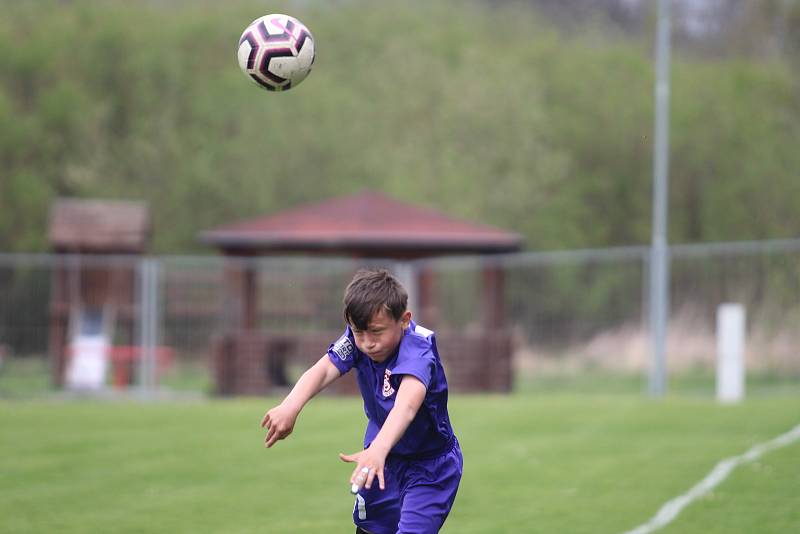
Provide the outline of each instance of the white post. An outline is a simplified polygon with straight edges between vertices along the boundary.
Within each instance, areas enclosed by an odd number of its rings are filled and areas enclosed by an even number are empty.
[[[733,403],[741,401],[744,396],[744,379],[745,375],[744,356],[745,334],[745,309],[741,304],[728,303],[719,305],[717,313],[717,374],[716,378],[717,394],[717,401],[724,403]]]

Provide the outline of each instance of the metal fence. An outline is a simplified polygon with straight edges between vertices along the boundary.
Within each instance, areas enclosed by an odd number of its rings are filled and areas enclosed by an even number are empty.
[[[130,257],[0,254],[0,397],[59,393],[69,389],[63,378],[70,360],[69,346],[81,332],[105,337],[113,356],[103,370],[103,391],[174,392],[210,393],[213,389],[211,339],[238,320],[237,303],[225,295],[231,265],[246,265],[258,278],[257,330],[308,337],[342,330],[341,295],[354,270],[365,263],[351,259],[291,257],[254,259],[186,256]],[[583,391],[632,388],[645,392],[652,351],[647,325],[648,247],[532,253],[485,257],[450,257],[409,262],[377,261],[371,264],[392,268],[410,289],[412,312],[421,299],[417,274],[425,270],[435,282],[424,288],[431,327],[467,334],[484,327],[483,274],[488,266],[502,273],[502,316],[513,333],[514,389],[547,391],[551,388],[573,388]],[[670,317],[667,340],[667,365],[671,389],[712,393],[716,354],[715,324],[717,307],[730,301],[742,304],[747,312],[746,357],[749,390],[772,391],[798,387],[800,374],[800,240],[672,246],[670,250]],[[61,362],[54,350],[59,344],[67,345]],[[290,382],[302,369],[289,369]],[[318,357],[327,347],[322,345],[313,357]]]

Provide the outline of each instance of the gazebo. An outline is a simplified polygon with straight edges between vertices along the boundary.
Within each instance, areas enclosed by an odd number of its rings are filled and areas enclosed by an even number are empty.
[[[263,335],[259,330],[258,278],[251,263],[232,261],[236,258],[294,254],[394,260],[405,266],[396,273],[409,290],[411,306],[419,323],[436,329],[438,321],[437,304],[434,300],[435,275],[433,271],[411,261],[445,255],[483,255],[516,252],[521,248],[522,236],[489,226],[450,217],[437,211],[396,200],[380,193],[369,191],[301,206],[273,214],[225,225],[199,234],[202,241],[219,249],[232,260],[227,266],[225,311],[235,317],[211,343],[217,394],[264,394],[277,385],[275,372],[267,372],[286,351],[287,346],[319,353],[335,334],[296,336],[289,340]],[[488,263],[482,271],[481,328],[480,332],[450,332],[437,330],[437,338],[451,387],[458,391],[508,391],[511,386],[511,335],[505,324],[503,297],[504,280],[502,271]],[[354,381],[346,382],[339,388],[345,392],[353,389]]]
[[[53,271],[50,310],[49,346],[52,359],[53,383],[59,387],[70,381],[72,375],[81,387],[93,388],[102,387],[106,361],[115,337],[125,344],[134,344],[134,325],[138,312],[135,291],[135,266],[130,262],[111,262],[111,257],[117,255],[141,255],[147,250],[151,234],[150,214],[146,203],[135,201],[59,198],[51,205],[49,225],[49,238],[53,253],[70,259],[57,261]],[[89,369],[82,379],[82,372],[69,373],[68,364],[77,362],[95,362],[74,369]]]

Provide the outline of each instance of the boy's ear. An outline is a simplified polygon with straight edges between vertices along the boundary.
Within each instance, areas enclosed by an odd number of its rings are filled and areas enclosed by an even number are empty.
[[[412,312],[409,310],[407,310],[402,314],[401,319],[401,323],[403,328],[407,328],[409,326],[412,316]]]

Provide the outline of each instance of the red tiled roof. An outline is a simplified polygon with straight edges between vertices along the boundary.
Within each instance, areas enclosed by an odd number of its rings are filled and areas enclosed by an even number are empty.
[[[201,233],[200,238],[205,242],[228,251],[338,251],[350,253],[382,251],[389,254],[414,252],[422,255],[445,253],[509,252],[519,250],[522,240],[520,235],[495,228],[450,217],[436,211],[399,201],[376,192],[364,192],[355,195],[335,198],[316,203],[304,205],[274,214],[226,225]]]

